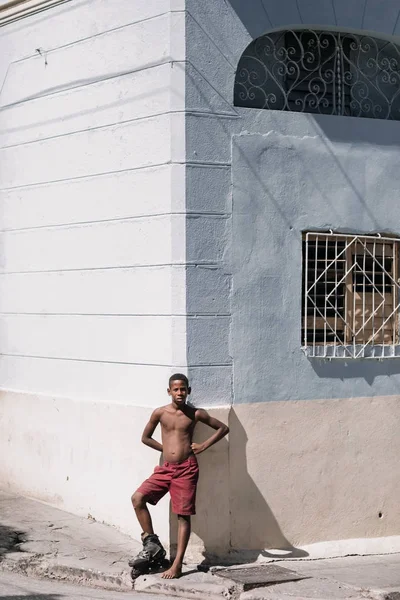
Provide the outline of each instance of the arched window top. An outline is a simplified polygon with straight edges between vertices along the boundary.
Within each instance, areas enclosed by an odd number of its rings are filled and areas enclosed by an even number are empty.
[[[370,118],[400,120],[400,46],[389,40],[376,38],[368,34],[312,29],[274,31],[259,37],[250,44],[241,57],[236,73],[234,93],[234,104],[241,107]]]

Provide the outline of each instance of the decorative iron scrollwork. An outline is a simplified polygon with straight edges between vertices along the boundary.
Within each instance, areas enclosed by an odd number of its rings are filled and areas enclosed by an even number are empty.
[[[392,42],[361,34],[321,31],[307,29],[275,32],[260,37],[250,44],[240,59],[235,79],[234,102],[236,106],[347,116],[400,120],[400,47]]]

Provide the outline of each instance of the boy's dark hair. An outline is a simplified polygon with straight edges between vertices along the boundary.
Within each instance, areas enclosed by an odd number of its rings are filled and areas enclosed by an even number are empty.
[[[179,380],[180,381],[184,381],[187,387],[189,388],[189,381],[186,375],[185,375],[181,373],[174,373],[169,379],[169,387],[171,387],[172,382]]]

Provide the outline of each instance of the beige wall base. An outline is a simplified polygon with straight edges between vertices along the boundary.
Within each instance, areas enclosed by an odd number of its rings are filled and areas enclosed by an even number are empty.
[[[238,405],[229,410],[221,410],[215,415],[230,424],[229,449],[225,441],[200,458],[202,473],[198,512],[193,525],[192,554],[218,555],[228,548],[236,556],[245,556],[247,560],[279,557],[281,553],[268,550],[284,550],[289,557],[339,555],[350,553],[367,553],[399,551],[400,515],[397,507],[400,490],[398,459],[400,455],[400,437],[397,430],[400,417],[400,398],[385,397],[327,400],[270,402]]]
[[[397,506],[400,495],[400,479],[398,475],[400,402],[398,396],[331,400],[270,402],[215,409],[209,412],[230,425],[230,436],[199,457],[201,475],[188,559],[196,560],[223,556],[250,561],[274,559],[283,556],[298,558],[392,552],[400,551],[400,516]],[[159,457],[140,444],[140,436],[151,409],[118,405],[87,403],[2,392],[0,396],[0,487],[28,495],[81,515],[91,514],[95,519],[114,525],[138,539],[140,533],[130,505],[130,494],[152,470]],[[152,512],[157,530],[164,542],[176,543],[176,518],[169,514],[169,500],[165,499]],[[199,427],[195,440],[203,439],[210,434],[205,427]]]

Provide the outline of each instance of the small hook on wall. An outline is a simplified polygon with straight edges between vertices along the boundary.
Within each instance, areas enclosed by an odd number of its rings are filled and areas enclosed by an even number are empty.
[[[46,67],[48,64],[47,57],[47,53],[42,49],[44,48],[36,48],[35,50],[38,54],[44,58],[44,63]]]

